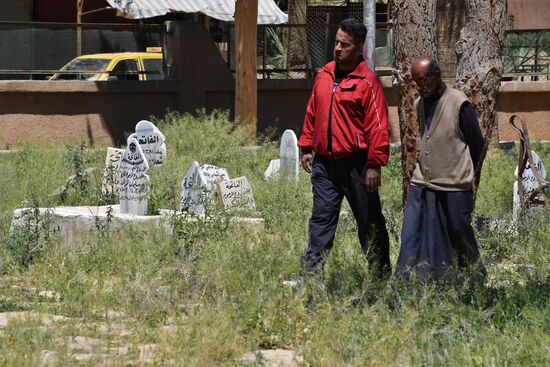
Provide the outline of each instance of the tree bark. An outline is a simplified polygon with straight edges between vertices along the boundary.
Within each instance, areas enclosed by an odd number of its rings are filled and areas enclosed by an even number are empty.
[[[466,94],[474,106],[484,134],[487,140],[476,170],[476,188],[478,184],[483,162],[491,135],[497,130],[496,111],[496,101],[501,78],[502,66],[502,49],[504,41],[504,30],[506,10],[506,0],[463,0],[459,1],[425,0],[414,1],[396,0],[393,4],[392,12],[394,35],[395,70],[398,87],[398,104],[402,149],[403,191],[403,203],[405,203],[411,176],[416,163],[418,130],[414,101],[418,94],[411,82],[410,68],[415,58],[424,55],[446,57],[440,65],[450,67],[456,65],[456,87]],[[455,46],[455,54],[446,50],[455,38],[460,29],[460,37]],[[454,80],[447,80],[450,84],[454,84]],[[447,60],[454,56],[456,60]],[[442,70],[444,74],[450,70]]]
[[[405,203],[412,174],[416,163],[418,144],[419,129],[414,108],[414,102],[418,95],[416,88],[412,84],[412,79],[410,69],[413,61],[421,55],[436,55],[435,19],[436,11],[436,0],[420,0],[416,1],[404,0],[394,0],[392,9],[394,50],[394,63],[398,94],[398,109],[400,125],[403,184],[403,203]]]
[[[482,155],[476,170],[476,187],[479,182],[482,165],[492,136],[498,132],[496,109],[497,96],[501,80],[502,66],[502,50],[504,42],[504,36],[506,9],[506,0],[489,0],[485,1],[471,0],[466,0],[466,25],[461,29],[460,39],[455,46],[458,59],[456,78],[456,87],[460,89],[468,96],[474,107],[486,140]]]

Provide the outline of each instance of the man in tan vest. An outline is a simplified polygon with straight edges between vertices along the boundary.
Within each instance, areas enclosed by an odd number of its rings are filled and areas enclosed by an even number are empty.
[[[478,247],[471,224],[471,216],[473,209],[474,174],[484,142],[473,107],[466,96],[460,91],[446,86],[441,77],[441,71],[437,63],[432,57],[424,56],[415,60],[412,67],[412,76],[421,96],[414,102],[420,129],[419,148],[417,162],[412,178],[405,210],[401,236],[401,249],[397,264],[396,275],[407,278],[412,274],[420,280],[440,279],[448,275],[451,270],[470,268],[477,274],[485,276],[485,269],[481,263]]]

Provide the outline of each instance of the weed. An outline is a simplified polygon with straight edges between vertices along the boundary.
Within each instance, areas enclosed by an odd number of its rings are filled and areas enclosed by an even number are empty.
[[[25,208],[21,210],[18,217],[14,217],[11,230],[4,242],[6,248],[22,267],[28,268],[35,259],[41,255],[45,250],[52,237],[52,235],[55,230],[52,225],[49,212],[42,213],[38,205],[36,198],[33,198],[31,202],[27,204]]]
[[[301,356],[304,365],[322,366],[341,365],[549,365],[550,330],[550,218],[547,212],[533,214],[515,227],[510,227],[513,174],[518,152],[488,151],[477,199],[475,215],[503,225],[480,228],[476,234],[489,275],[484,287],[473,286],[467,281],[441,285],[397,281],[381,282],[372,278],[358,243],[353,215],[342,216],[323,280],[292,291],[281,286],[282,281],[296,276],[308,236],[308,221],[311,211],[311,188],[308,175],[302,171],[297,185],[283,180],[265,181],[262,175],[270,160],[278,156],[277,144],[260,139],[258,149],[244,153],[241,148],[248,144],[246,131],[230,123],[224,113],[196,116],[169,113],[164,120],[155,122],[167,137],[168,155],[164,168],[151,170],[151,214],[163,209],[174,209],[166,227],[138,225],[114,231],[105,222],[97,225],[95,230],[72,238],[61,238],[38,222],[37,208],[56,204],[49,194],[70,175],[80,172],[79,181],[68,191],[66,203],[95,204],[106,201],[90,174],[86,183],[86,168],[103,165],[104,151],[28,146],[0,159],[0,183],[7,194],[0,204],[0,309],[7,311],[31,311],[71,318],[58,325],[24,321],[11,323],[0,331],[0,365],[40,364],[45,351],[57,352],[59,365],[78,364],[83,352],[67,348],[67,340],[81,334],[100,340],[107,348],[92,351],[88,364],[138,365],[143,345],[154,345],[152,363],[182,365],[236,365],[244,353],[265,348],[291,349]],[[205,219],[179,214],[181,181],[193,160],[226,168],[231,177],[246,176],[252,186],[258,214],[266,220],[263,230],[233,225],[219,203],[209,207]],[[399,235],[402,218],[401,197],[401,169],[397,152],[383,172],[381,195],[391,239],[391,259],[394,264],[399,250]],[[9,229],[13,211],[31,197],[25,230],[15,237]],[[62,294],[60,300],[50,301],[17,290],[29,286]],[[536,151],[544,162],[550,162],[550,154],[544,145]],[[119,346],[128,346],[128,353],[119,352]]]

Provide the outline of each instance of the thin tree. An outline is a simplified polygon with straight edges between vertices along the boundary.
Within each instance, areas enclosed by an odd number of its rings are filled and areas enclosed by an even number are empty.
[[[470,0],[465,0],[466,24],[462,29],[456,47],[457,58],[456,87],[462,90],[469,98],[475,109],[486,140],[484,148],[476,170],[476,188],[479,181],[483,163],[491,138],[498,139],[498,126],[496,110],[497,97],[502,75],[502,51],[504,46],[506,9],[506,0],[490,0],[486,1]]]

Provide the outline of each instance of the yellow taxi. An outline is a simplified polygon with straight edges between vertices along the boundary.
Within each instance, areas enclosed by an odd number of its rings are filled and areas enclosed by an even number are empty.
[[[164,75],[161,48],[153,47],[149,47],[146,52],[132,52],[92,54],[80,56],[72,60],[60,69],[64,73],[56,73],[48,80],[76,80],[99,81],[124,80],[164,80]]]

